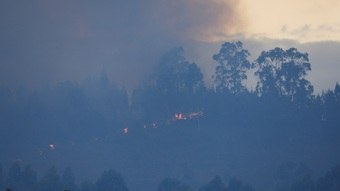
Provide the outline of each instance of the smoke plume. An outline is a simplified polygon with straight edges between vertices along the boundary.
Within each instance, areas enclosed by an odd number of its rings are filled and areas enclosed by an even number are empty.
[[[70,0],[44,0],[20,1],[2,0],[0,4],[0,21],[1,25],[0,36],[0,85],[11,86],[19,86],[24,85],[37,86],[68,80],[81,80],[91,75],[95,75],[104,71],[115,81],[124,86],[132,86],[148,74],[163,52],[175,46],[183,46],[194,41],[212,41],[217,39],[221,36],[239,33],[243,28],[243,21],[239,14],[240,6],[237,0],[142,0],[118,0],[112,1]]]

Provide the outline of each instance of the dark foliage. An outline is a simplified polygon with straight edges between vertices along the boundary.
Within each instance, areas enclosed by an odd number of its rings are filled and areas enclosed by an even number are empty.
[[[132,161],[134,166],[128,170],[134,172],[136,168],[144,169],[149,168],[154,170],[170,168],[170,164],[178,165],[178,169],[186,169],[182,176],[188,179],[195,175],[196,167],[206,168],[225,166],[227,160],[238,154],[240,150],[234,148],[237,143],[245,143],[239,147],[248,149],[243,154],[259,151],[265,154],[279,153],[280,149],[299,148],[293,152],[302,152],[306,148],[329,153],[338,158],[338,147],[340,143],[340,86],[337,82],[334,89],[325,91],[319,95],[313,94],[313,85],[305,78],[312,68],[307,53],[302,53],[294,48],[286,50],[278,48],[263,52],[252,64],[248,59],[250,53],[244,48],[242,42],[228,42],[223,44],[218,53],[212,56],[217,65],[214,77],[214,88],[205,86],[200,68],[186,59],[182,48],[173,49],[162,57],[150,78],[138,86],[129,96],[126,90],[112,83],[105,73],[88,79],[82,83],[64,82],[37,90],[33,92],[24,88],[16,90],[0,87],[0,155],[7,160],[13,160],[13,156],[26,156],[39,165],[49,158],[64,159],[78,161],[109,156],[105,159],[121,159],[120,164],[125,164],[125,160]],[[60,176],[56,168],[51,168],[38,180],[36,172],[29,166],[24,167],[15,162],[6,173],[0,165],[0,189],[7,189],[29,191],[78,190],[82,191],[101,190],[128,191],[127,186],[121,175],[113,170],[105,171],[97,181],[86,181],[77,187],[75,176],[69,167]],[[316,179],[301,165],[289,163],[280,166],[274,176],[277,190],[335,191],[339,189],[339,168],[335,167],[320,179]],[[221,177],[215,177],[211,182],[201,187],[199,191],[250,191],[252,187],[235,178],[224,184]],[[175,179],[164,179],[157,188],[161,191],[188,191],[192,189]],[[244,84],[247,74],[252,67],[256,70],[255,75],[259,80],[255,91],[248,90]],[[102,149],[108,151],[105,156],[99,154]],[[207,164],[207,161],[219,161],[215,164]],[[161,179],[149,178],[152,183]],[[86,151],[91,151],[96,154],[89,156]],[[60,148],[63,152],[54,152]],[[5,147],[10,144],[10,149]]]

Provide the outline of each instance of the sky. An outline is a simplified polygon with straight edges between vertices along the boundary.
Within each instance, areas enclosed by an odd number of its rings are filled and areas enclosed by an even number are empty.
[[[340,2],[336,0],[311,0],[307,1],[303,0],[261,0],[257,1],[249,0],[242,0],[243,2],[245,13],[249,20],[246,33],[250,37],[263,37],[275,39],[289,39],[296,40],[300,42],[331,41],[340,41]]]
[[[252,58],[256,58],[260,51],[270,49],[277,46],[288,48],[293,46],[309,53],[313,67],[309,77],[319,93],[324,89],[333,88],[336,82],[340,80],[336,71],[340,70],[339,60],[340,40],[340,3],[335,0],[313,0],[309,1],[297,0],[261,0],[257,1],[249,0],[175,0],[171,1],[161,0],[146,0],[142,1],[132,0],[125,1],[121,0],[95,2],[88,0],[59,1],[47,0],[18,1],[4,0],[0,2],[0,85],[14,87],[26,86],[33,87],[43,86],[67,80],[80,81],[92,75],[96,75],[103,71],[109,74],[110,79],[122,86],[126,86],[131,89],[148,76],[163,53],[174,47],[183,46],[188,53],[188,58],[196,62],[207,73],[205,78],[209,79],[215,66],[209,53],[215,53],[224,41],[242,40],[252,54]]]

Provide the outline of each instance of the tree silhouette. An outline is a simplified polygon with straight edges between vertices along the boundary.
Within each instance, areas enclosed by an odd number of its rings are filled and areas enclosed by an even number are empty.
[[[340,101],[340,87],[339,83],[336,83],[336,85],[334,89],[334,92],[336,100],[339,105]]]
[[[199,100],[204,96],[200,96],[204,93],[203,75],[198,66],[194,63],[188,62],[184,56],[184,52],[183,48],[174,48],[163,55],[153,74],[147,82],[148,83],[142,84],[133,93],[132,99],[133,101],[133,107],[139,114],[144,121],[152,122],[156,119],[165,119],[171,113],[178,112],[178,110],[189,110],[194,107],[199,107]]]
[[[325,176],[320,178],[317,184],[317,191],[336,191],[340,190],[340,165],[339,165],[332,167],[332,169],[331,170],[327,172]]]
[[[48,191],[46,190],[53,191],[59,191],[63,189],[62,183],[58,174],[57,171],[56,167],[52,167],[46,171],[41,180],[39,184],[38,189],[40,191]]]
[[[289,97],[291,101],[300,101],[304,99],[310,99],[313,91],[313,87],[309,81],[304,77],[308,74],[306,73],[311,70],[311,65],[309,61],[308,54],[299,52],[296,48],[291,48],[285,51],[281,48],[277,48],[267,51],[263,51],[256,61],[257,69],[255,75],[259,77],[259,81],[257,85],[256,90],[259,95],[264,95],[285,96]]]
[[[64,188],[69,190],[76,191],[77,189],[77,187],[75,183],[75,176],[71,169],[71,168],[67,167],[69,168],[66,168],[64,172],[62,177],[62,181]]]
[[[6,182],[6,186],[10,188],[17,189],[19,188],[20,189],[22,185],[22,171],[20,165],[16,162],[14,163],[13,163],[9,169]]]
[[[213,55],[213,59],[217,62],[218,65],[215,70],[215,74],[213,77],[216,91],[221,92],[227,91],[233,94],[238,94],[246,90],[245,86],[241,83],[247,78],[246,72],[251,68],[251,63],[247,60],[250,54],[247,50],[243,48],[242,42],[238,41],[236,42],[227,42],[223,44],[218,54]]]
[[[314,181],[312,180],[310,176],[306,175],[307,176],[298,177],[298,179],[294,181],[291,187],[291,191],[314,191],[316,190]]]
[[[174,48],[165,54],[162,58],[156,71],[155,76],[155,81],[156,87],[164,93],[175,92],[179,93],[188,92],[194,92],[200,90],[203,86],[203,75],[198,67],[195,63],[189,63],[184,56],[184,48]]]
[[[4,188],[4,180],[3,167],[1,163],[0,164],[0,190],[3,190]]]
[[[32,168],[30,165],[26,165],[22,173],[22,188],[19,190],[26,191],[36,191],[37,187],[37,174]]]
[[[314,189],[314,184],[311,178],[312,174],[312,171],[304,164],[303,163],[297,164],[293,162],[288,162],[280,165],[279,165],[274,174],[274,176],[276,183],[276,187],[278,191],[283,191],[292,189],[294,190],[298,190],[301,188],[308,190],[310,189]]]
[[[324,120],[329,125],[336,128],[339,126],[340,122],[338,119],[340,117],[338,117],[340,110],[340,87],[338,83],[337,83],[333,91],[331,89],[325,92],[324,91],[320,97],[321,101],[322,112],[323,112],[322,116],[322,120]]]
[[[103,172],[103,173],[96,183],[97,190],[104,191],[128,191],[128,189],[121,175],[115,171],[111,169],[110,170]]]

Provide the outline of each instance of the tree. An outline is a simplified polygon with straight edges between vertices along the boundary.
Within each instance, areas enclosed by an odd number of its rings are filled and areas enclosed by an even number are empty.
[[[59,175],[58,175],[56,167],[52,167],[46,171],[41,180],[39,184],[38,189],[40,191],[59,191],[63,189],[62,183],[61,183]]]
[[[13,163],[9,170],[7,177],[6,186],[8,188],[10,188],[14,190],[31,191],[35,191],[36,190],[37,182],[37,173],[32,169],[30,165],[26,165],[24,169],[22,170],[20,165],[17,163]]]
[[[340,110],[340,85],[337,83],[333,91],[331,90],[329,90],[325,92],[323,92],[320,98],[322,103],[323,111],[322,118],[324,121],[328,121],[328,124],[331,126],[337,127],[339,126],[339,122],[338,117]]]
[[[20,165],[16,162],[14,163],[13,163],[9,169],[9,171],[7,177],[6,183],[6,187],[10,188],[15,189],[15,190],[19,188],[20,190],[22,183],[22,171]]]
[[[37,174],[32,168],[30,165],[26,165],[22,173],[22,188],[19,190],[26,191],[35,191],[37,188]]]
[[[284,96],[289,97],[291,101],[300,101],[307,98],[308,99],[312,98],[313,87],[309,81],[304,77],[308,74],[306,73],[311,70],[311,65],[309,61],[308,54],[299,52],[296,48],[291,48],[286,51],[280,48],[276,48],[271,50],[262,52],[255,62],[257,66],[257,70],[255,74],[259,79],[256,90],[259,95],[265,95]]]
[[[302,176],[304,177],[300,177],[294,182],[293,183],[291,187],[291,191],[315,191],[315,184],[313,180],[312,180],[310,176]]]
[[[121,175],[117,172],[111,169],[110,170],[103,172],[103,173],[96,183],[97,190],[102,191],[128,191],[128,189]]]
[[[223,44],[218,54],[213,55],[213,58],[218,64],[215,70],[215,74],[213,77],[216,91],[221,92],[227,91],[233,94],[238,94],[245,91],[246,89],[242,83],[247,77],[246,73],[251,67],[251,63],[247,60],[250,54],[247,50],[243,48],[242,42],[238,41],[236,42],[227,42]]]
[[[317,184],[317,191],[336,191],[340,190],[340,165],[336,165],[338,166],[334,166],[329,172],[327,172],[325,176],[320,178]]]
[[[276,182],[276,186],[278,191],[285,191],[291,189],[292,189],[307,188],[305,189],[313,188],[310,177],[312,176],[312,171],[304,164],[303,163],[297,164],[293,162],[289,162],[279,165],[275,172],[274,177]]]
[[[167,178],[163,180],[160,184],[158,188],[158,191],[191,191],[190,187],[181,183],[181,182],[175,179]]]
[[[340,87],[339,83],[336,83],[336,85],[334,91],[335,98],[338,104],[340,104]]]
[[[1,163],[0,164],[0,190],[3,190],[4,188],[4,180],[3,167]]]
[[[174,92],[178,93],[189,92],[194,92],[198,91],[203,88],[203,75],[200,70],[198,66],[194,63],[189,63],[184,56],[184,48],[174,48],[163,56],[154,76],[155,82],[156,87],[164,93]]]
[[[64,188],[72,191],[76,191],[77,189],[75,182],[75,176],[71,169],[71,168],[67,167],[69,168],[66,168],[63,174],[62,179],[63,184]]]
[[[225,185],[222,181],[221,177],[217,176],[215,176],[213,180],[212,180],[206,185],[205,185],[198,190],[200,191],[227,191],[227,189]]]
[[[162,56],[162,57],[154,72],[146,84],[141,84],[141,86],[134,90],[132,97],[133,107],[136,114],[145,121],[151,122],[157,119],[166,119],[171,113],[171,116],[174,112],[183,111],[191,111],[195,108],[200,108],[200,101],[203,97],[204,90],[203,75],[196,64],[188,62],[184,56],[184,52],[183,48],[174,48]]]

